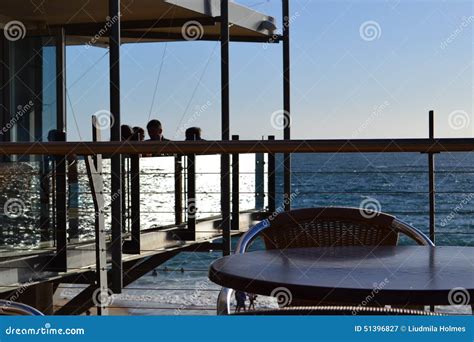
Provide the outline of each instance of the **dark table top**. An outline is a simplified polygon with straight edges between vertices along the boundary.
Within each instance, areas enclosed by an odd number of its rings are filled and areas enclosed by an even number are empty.
[[[215,261],[211,266],[209,273],[210,280],[222,286],[251,293],[277,296],[281,295],[295,299],[323,300],[338,303],[360,303],[367,300],[382,304],[445,305],[465,305],[474,303],[474,247],[436,247],[414,246],[397,246],[395,247],[346,247],[304,248],[281,250],[266,250],[228,256]]]

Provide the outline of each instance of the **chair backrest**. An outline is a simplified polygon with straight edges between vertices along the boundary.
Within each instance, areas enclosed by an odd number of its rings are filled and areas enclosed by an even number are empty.
[[[325,207],[327,208],[317,208],[299,209],[281,213],[269,219],[270,227],[261,232],[267,249],[277,249],[311,247],[350,246],[397,246],[399,234],[392,224],[395,219],[393,216],[377,212],[367,212],[357,208]]]
[[[0,300],[0,316],[7,315],[12,315],[16,316],[19,315],[23,315],[42,316],[43,314],[38,310],[28,305],[21,303],[14,302],[6,300]]]

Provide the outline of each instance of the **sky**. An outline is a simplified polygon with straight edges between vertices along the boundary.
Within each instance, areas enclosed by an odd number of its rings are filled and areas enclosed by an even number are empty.
[[[435,137],[474,137],[474,66],[474,2],[457,0],[369,0],[349,1],[291,0],[292,120],[292,139],[407,138],[422,138],[428,136],[428,112],[435,110]],[[202,127],[204,139],[220,139],[220,66],[218,42],[197,42],[125,44],[121,47],[122,123],[144,127],[149,119],[156,118],[163,122],[165,138],[183,140],[185,127],[196,126]],[[241,139],[260,139],[272,134],[282,139],[282,123],[280,119],[283,100],[282,69],[282,44],[233,43],[230,49],[231,134],[239,134]],[[107,49],[83,46],[67,47],[68,140],[91,141],[91,115],[109,109],[108,58]],[[237,0],[241,4],[275,17],[281,29],[281,0]]]

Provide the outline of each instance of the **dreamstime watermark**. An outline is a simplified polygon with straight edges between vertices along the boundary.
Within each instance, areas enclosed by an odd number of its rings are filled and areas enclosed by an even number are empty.
[[[18,288],[15,291],[0,308],[0,314],[6,311],[11,306],[13,302],[16,302],[23,293],[29,288],[32,283],[32,278],[29,278],[27,282],[23,284]]]
[[[449,293],[448,294],[448,301],[450,305],[457,306],[469,305],[470,303],[470,295],[467,289],[466,289],[462,287],[457,287],[452,289],[451,289]]]
[[[24,24],[20,21],[16,20],[13,20],[5,24],[4,29],[4,35],[7,40],[12,41],[17,41],[24,38],[26,35],[26,28]]]
[[[378,22],[371,20],[367,21],[366,21],[360,25],[359,30],[360,37],[364,40],[369,42],[372,41],[379,39],[381,37],[382,31],[380,24]]]
[[[116,15],[111,18],[112,17],[108,16],[107,15],[105,23],[101,29],[86,43],[86,49],[87,49],[96,44],[99,39],[107,35],[108,35],[109,30],[111,29],[114,24],[118,22],[122,15],[120,11],[119,15]]]
[[[455,130],[459,130],[464,129],[470,126],[471,120],[471,118],[467,112],[462,110],[455,110],[449,114],[448,122],[450,127]]]
[[[112,291],[108,288],[98,288],[93,292],[92,296],[92,300],[95,306],[103,307],[104,306],[111,306],[114,300],[114,295]]]
[[[198,40],[202,38],[204,34],[204,28],[200,22],[195,20],[190,20],[192,21],[188,21],[182,26],[181,33],[183,38],[188,41],[194,41]]]
[[[187,214],[188,218],[194,218],[196,217],[198,208],[196,206],[196,199],[194,198],[189,198],[187,201]]]
[[[453,209],[446,217],[442,219],[441,224],[442,227],[444,227],[455,218],[458,213],[467,205],[474,199],[474,194],[469,194],[462,199],[461,202],[456,205]]]
[[[33,107],[34,103],[31,99],[29,102],[24,105],[21,105],[17,106],[17,110],[14,116],[12,116],[10,120],[4,125],[0,131],[0,135],[2,135],[2,136],[6,133],[13,127],[17,124],[17,123],[24,115],[29,113]]]
[[[361,308],[366,306],[373,301],[376,296],[389,282],[389,281],[386,277],[382,282],[373,284],[373,288],[370,294],[366,296],[362,302],[352,311],[352,315],[357,315]]]
[[[174,310],[174,314],[176,315],[180,315],[183,309],[184,310],[187,306],[191,306],[195,304],[197,300],[200,296],[202,292],[207,290],[208,289],[208,285],[204,282],[200,282],[197,286],[197,287],[189,296],[185,296],[184,299],[184,303]]]
[[[271,292],[270,296],[276,298],[279,306],[281,308],[285,307],[291,304],[293,297],[291,292],[288,288],[284,287],[277,287]]]
[[[459,26],[444,40],[440,43],[440,46],[441,50],[444,50],[466,30],[469,25],[471,25],[474,21],[474,16],[470,15],[472,16],[467,17],[463,17],[461,22]]]
[[[4,207],[4,214],[9,218],[15,219],[23,216],[26,208],[25,202],[20,199],[16,198],[10,198],[5,202]]]
[[[369,117],[358,127],[356,131],[353,132],[352,137],[352,138],[356,138],[358,136],[364,131],[375,121],[381,116],[390,105],[390,101],[385,101],[385,102],[378,106],[374,108],[374,109]]]
[[[115,121],[114,115],[109,111],[107,110],[99,110],[92,115],[96,117],[96,120],[94,121],[94,125],[96,129],[102,130],[107,129],[114,125]]]
[[[290,195],[285,197],[282,204],[269,216],[268,220],[271,221],[275,219],[277,215],[284,211],[285,206],[286,206],[292,202],[300,193],[299,190],[293,191]]]
[[[112,203],[121,196],[122,193],[120,189],[119,191],[115,192],[112,194],[110,203]],[[105,203],[103,206],[99,207],[99,209],[95,214],[96,217],[105,212],[106,208],[109,208],[109,206],[105,206]]]
[[[212,106],[212,102],[208,100],[204,105],[198,106],[191,117],[182,125],[180,127],[176,133],[175,135],[175,139],[181,138],[180,137],[180,133],[181,135],[185,133],[187,127],[189,127],[196,121]]]
[[[274,112],[273,112],[271,116],[271,126],[275,129],[277,130],[281,130],[290,126],[291,124],[291,120],[289,112],[284,110],[278,110]]]
[[[50,323],[45,323],[44,326],[37,328],[17,328],[10,326],[4,330],[6,335],[85,335],[85,328],[53,328]]]
[[[380,202],[376,199],[371,197],[368,197],[361,201],[359,208],[361,216],[365,217],[363,218],[371,219],[379,215],[380,215],[381,210],[381,206]]]
[[[284,27],[287,28],[294,23],[297,18],[300,17],[300,14],[297,10],[293,15],[288,18],[289,17],[285,17],[286,21],[285,19]],[[275,33],[274,33],[263,46],[263,49],[267,49],[269,45],[274,43],[278,41],[281,37],[279,34]]]

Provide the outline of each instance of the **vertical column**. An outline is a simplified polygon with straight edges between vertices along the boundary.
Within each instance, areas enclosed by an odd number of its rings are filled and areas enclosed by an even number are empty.
[[[131,206],[131,235],[132,241],[133,251],[138,254],[140,253],[141,243],[140,224],[140,174],[140,155],[131,155],[130,158],[130,184]]]
[[[112,269],[111,290],[115,293],[121,293],[123,284],[122,269],[122,196],[122,159],[120,154],[113,154],[111,160],[111,196],[112,200],[111,207],[112,222],[111,226],[112,234],[111,248],[112,260]],[[120,0],[109,0],[109,16],[110,20],[109,43],[109,48],[110,96],[110,111],[113,118],[111,121],[111,141],[120,141],[121,137],[120,130],[121,123],[120,110]]]
[[[239,168],[239,155],[239,153],[232,154],[232,218],[231,222],[232,230],[240,230],[240,207],[239,203],[240,199],[240,183],[239,179],[240,175]],[[233,141],[239,141],[239,135],[233,135],[232,138]]]
[[[268,209],[270,213],[274,213],[276,210],[276,177],[275,170],[276,166],[275,155],[274,153],[268,153],[268,168],[267,166],[268,173]],[[269,136],[268,139],[270,141],[274,141],[276,136]]]
[[[182,155],[176,155],[175,158],[174,169],[175,177],[174,181],[175,193],[175,225],[179,225],[183,223],[183,193],[182,160],[183,160]]]
[[[105,203],[104,199],[102,169],[102,155],[86,156],[85,163],[93,200],[95,212],[95,241],[96,263],[96,272],[95,277],[97,288],[94,292],[94,297],[98,315],[108,315],[107,300],[108,296],[107,255],[104,209]],[[100,130],[97,121],[97,116],[92,116],[92,129],[93,141],[100,141]]]
[[[265,204],[264,181],[265,159],[264,153],[257,153],[255,156],[255,207],[258,211],[264,209]]]
[[[54,266],[56,272],[63,272],[67,271],[67,229],[66,231],[67,223],[67,205],[66,188],[67,184],[66,179],[66,156],[55,156],[56,161],[55,166],[56,194],[56,256]],[[66,141],[66,137],[64,132],[58,131],[54,141]]]
[[[284,140],[291,140],[291,100],[290,96],[291,88],[290,75],[291,77],[290,68],[291,64],[290,59],[290,19],[289,0],[283,0],[283,56],[283,94],[284,124]],[[291,154],[286,153],[284,156],[284,181],[285,211],[291,210],[290,196],[291,194]]]
[[[195,166],[196,156],[193,154],[187,156],[187,212],[187,229],[186,240],[195,240],[196,236],[196,216],[197,212],[196,201],[196,175]]]
[[[429,206],[430,210],[429,213],[429,235],[431,240],[435,243],[435,190],[436,192],[435,185],[435,159],[434,154],[430,152],[428,155],[429,179]],[[434,111],[429,111],[429,139],[434,141]]]
[[[223,141],[228,141],[230,137],[230,106],[229,83],[229,7],[228,0],[221,0],[221,15],[220,19],[221,31],[221,114],[221,129]],[[230,219],[230,161],[229,154],[221,154],[221,207],[222,217],[221,228],[223,232],[223,255],[229,255],[231,250]]]

